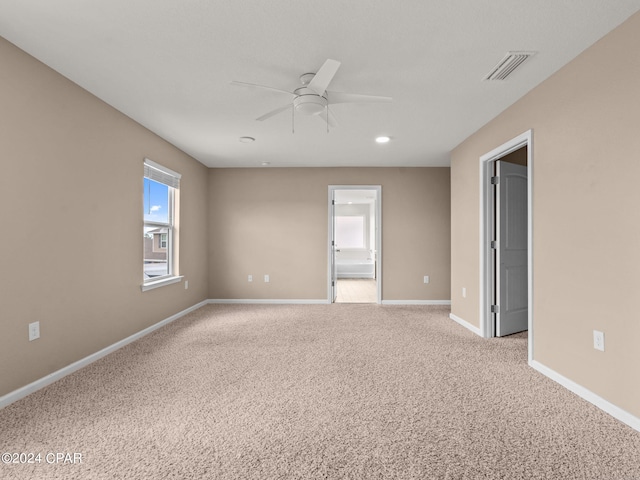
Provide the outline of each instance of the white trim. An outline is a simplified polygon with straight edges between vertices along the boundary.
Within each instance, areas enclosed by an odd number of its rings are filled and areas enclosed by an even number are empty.
[[[327,304],[332,303],[326,299],[210,299],[205,302],[211,304]]]
[[[447,305],[451,306],[451,300],[383,300],[381,303],[384,305]]]
[[[482,333],[481,329],[473,325],[452,313],[450,313],[449,317],[451,319],[472,332],[481,337],[483,336]]]
[[[628,426],[640,432],[640,418],[633,415],[608,401],[584,387],[567,378],[537,361],[531,359],[529,366],[554,381],[558,383],[583,399],[589,402]]]
[[[533,360],[533,336],[534,320],[533,309],[534,305],[533,298],[533,130],[530,129],[480,157],[479,165],[480,171],[480,224],[479,228],[480,236],[479,248],[480,252],[480,333],[485,338],[494,337],[493,324],[490,320],[491,290],[489,286],[491,282],[491,271],[488,260],[491,254],[490,243],[490,231],[486,227],[490,219],[493,204],[490,188],[488,188],[489,179],[492,175],[491,170],[492,162],[497,160],[520,148],[527,146],[528,218],[528,355],[529,362]]]
[[[210,304],[331,304],[330,300],[326,299],[210,299],[206,302]],[[380,303],[386,305],[451,305],[451,300],[384,300]]]
[[[41,378],[25,386],[6,394],[0,398],[0,409],[37,391],[84,367],[117,350],[137,340],[191,312],[206,305],[206,300],[171,316],[105,348]]]
[[[166,278],[159,280],[147,283],[141,284],[141,289],[143,292],[157,288],[175,283],[181,282],[184,276],[171,276],[173,277]]]
[[[331,260],[332,250],[331,245],[333,229],[332,226],[332,203],[333,197],[332,193],[338,190],[371,190],[376,192],[375,210],[376,246],[376,281],[377,291],[376,304],[382,304],[382,220],[381,216],[382,210],[382,185],[328,185],[328,238],[327,242],[328,248],[328,273],[327,278],[328,282],[328,293],[327,295],[328,303],[332,303],[331,272]]]

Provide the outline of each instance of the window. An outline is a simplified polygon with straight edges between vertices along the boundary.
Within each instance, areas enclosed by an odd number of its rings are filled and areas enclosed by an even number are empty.
[[[335,216],[335,237],[336,245],[340,248],[356,248],[360,249],[365,248],[365,220],[364,216]]]
[[[145,158],[144,166],[143,197],[143,242],[144,246],[143,267],[143,291],[160,286],[180,281],[181,277],[177,276],[176,253],[175,248],[177,244],[176,220],[178,213],[176,207],[176,201],[179,191],[180,175]]]

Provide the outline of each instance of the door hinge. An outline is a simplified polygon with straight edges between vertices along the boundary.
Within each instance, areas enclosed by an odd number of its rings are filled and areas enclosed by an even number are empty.
[[[491,178],[491,184],[494,185],[495,185],[499,184],[499,176],[494,176],[492,177]]]
[[[334,287],[335,287],[335,283],[333,280],[331,286]]]
[[[497,305],[491,305],[491,313],[499,313],[499,306]]]
[[[332,199],[332,205],[335,205],[335,200]]]
[[[490,243],[490,248],[493,249],[497,249],[498,244],[497,241],[493,240]]]

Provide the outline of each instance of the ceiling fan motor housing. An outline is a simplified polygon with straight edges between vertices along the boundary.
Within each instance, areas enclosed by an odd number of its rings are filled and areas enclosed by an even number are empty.
[[[306,86],[312,81],[316,74],[317,73],[305,73],[300,76],[299,79],[302,85]]]
[[[302,87],[294,91],[296,97],[293,102],[295,111],[307,115],[316,115],[325,111],[328,103],[327,97],[319,95],[309,88]]]

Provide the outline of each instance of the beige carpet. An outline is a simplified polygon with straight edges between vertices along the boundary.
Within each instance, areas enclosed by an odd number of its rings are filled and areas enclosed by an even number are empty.
[[[640,479],[640,434],[532,370],[526,364],[527,347],[524,335],[488,340],[480,339],[447,318],[448,310],[443,307],[348,305],[284,306],[209,305],[0,411],[0,452],[41,452],[41,464],[0,464],[0,479],[495,479]],[[82,453],[82,464],[46,464],[47,453]]]

